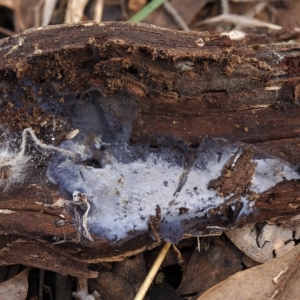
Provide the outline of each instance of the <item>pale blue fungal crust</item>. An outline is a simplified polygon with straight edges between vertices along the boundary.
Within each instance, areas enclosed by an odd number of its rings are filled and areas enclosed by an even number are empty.
[[[286,178],[293,179],[300,178],[290,165],[273,158],[262,157],[252,157],[254,164],[258,166],[248,187],[241,193],[237,195],[232,194],[225,196],[216,189],[209,189],[209,183],[221,176],[224,168],[233,157],[248,146],[216,138],[205,137],[197,148],[190,148],[183,141],[169,137],[158,137],[155,147],[145,144],[134,145],[130,144],[131,127],[137,115],[136,103],[127,95],[119,95],[105,97],[98,91],[91,91],[84,99],[74,104],[67,114],[72,126],[79,129],[79,133],[74,139],[63,142],[58,146],[78,154],[80,158],[78,161],[56,154],[48,167],[48,178],[60,187],[61,192],[70,196],[76,191],[89,195],[90,210],[87,225],[93,235],[115,242],[148,232],[154,237],[149,228],[149,215],[154,215],[157,204],[161,210],[161,218],[158,231],[159,236],[166,241],[177,243],[186,232],[197,236],[205,232],[202,229],[219,219],[218,224],[228,227],[233,226],[237,220],[252,213],[254,201],[249,199],[252,192],[261,193]],[[262,168],[266,168],[266,176],[262,175]],[[280,171],[273,170],[276,165],[280,166]],[[202,224],[198,230],[197,222]],[[276,176],[269,175],[275,172]],[[264,182],[260,186],[259,181]]]

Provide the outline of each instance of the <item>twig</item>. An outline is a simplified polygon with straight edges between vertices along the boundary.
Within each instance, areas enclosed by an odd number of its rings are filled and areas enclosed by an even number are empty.
[[[271,5],[268,5],[267,8],[268,12],[271,14],[270,21],[271,23],[275,23],[277,12],[277,8],[276,10],[275,6]]]
[[[221,2],[222,15],[223,14],[229,14],[230,12],[229,7],[228,0],[220,0]]]
[[[100,23],[102,19],[103,10],[104,0],[96,0],[95,5],[94,14],[93,18],[94,20],[95,21]]]
[[[14,6],[14,30],[18,33],[22,31],[26,28],[23,21],[21,9],[21,1],[14,1],[15,5]]]
[[[64,238],[65,239],[52,243],[52,245],[56,245],[66,243],[67,241],[67,240],[64,228],[62,226],[62,230]],[[60,238],[58,237],[53,238],[56,240],[57,240]]]
[[[75,1],[71,0],[68,0],[67,9],[65,14],[65,18],[64,23],[68,23],[81,21],[82,18],[84,13],[84,10],[88,2],[88,0],[79,0]]]
[[[255,27],[260,26],[267,27],[271,29],[278,30],[282,28],[282,27],[277,25],[266,22],[260,21],[256,19],[234,14],[230,14],[226,15],[227,14],[221,14],[221,15],[204,20],[196,23],[195,26],[199,26],[200,25],[216,23],[223,22],[231,24],[238,25],[245,27]]]
[[[190,29],[186,23],[183,19],[179,14],[172,4],[168,1],[165,1],[163,5],[164,5],[164,9],[171,15],[173,19],[180,28],[188,32]]]
[[[258,14],[265,9],[265,7],[269,4],[266,2],[262,2],[257,4],[249,10],[245,15],[247,17],[253,17]]]
[[[271,299],[274,299],[278,294],[281,291],[285,288],[288,282],[291,277],[295,272],[299,266],[300,260],[300,253],[299,253],[293,263],[290,267],[286,273],[286,275],[282,280],[278,286],[278,288],[276,289],[271,297]]]
[[[57,0],[45,0],[44,3],[42,18],[41,24],[42,26],[46,26],[49,25],[50,22],[57,3]]]
[[[17,33],[15,33],[15,32],[8,29],[4,28],[0,26],[0,33],[1,33],[7,36],[11,36]]]
[[[273,1],[274,2],[279,0],[229,0],[232,2],[263,2],[267,1],[272,2]]]
[[[96,298],[94,294],[89,294],[88,289],[88,279],[86,278],[77,278],[77,292],[73,292],[73,297],[78,300],[96,300]]]
[[[158,232],[160,224],[161,218],[161,210],[159,205],[157,205],[156,208],[156,213],[154,217],[154,215],[150,215],[149,220],[149,224],[150,228],[152,231],[157,241],[160,242],[160,237]]]
[[[134,300],[143,300],[153,280],[163,261],[171,245],[171,243],[166,243],[161,250],[144,281],[139,290]]]
[[[273,278],[273,283],[277,285],[279,283],[279,279],[282,275],[286,273],[287,270],[288,272],[288,267],[284,268],[286,269],[280,271],[278,275]]]
[[[41,300],[43,300],[43,290],[44,280],[45,270],[40,269],[39,272],[39,295],[38,299]]]
[[[172,244],[174,252],[175,251],[177,258],[179,266],[183,267],[181,266],[185,265],[185,261],[182,256],[181,253],[177,247],[173,244]]]
[[[39,27],[41,23],[41,20],[40,11],[44,3],[44,0],[39,0],[37,4],[33,7],[34,24],[34,27]]]
[[[196,248],[200,254],[201,248],[201,244],[200,237],[199,236],[195,237],[197,238],[197,248]]]

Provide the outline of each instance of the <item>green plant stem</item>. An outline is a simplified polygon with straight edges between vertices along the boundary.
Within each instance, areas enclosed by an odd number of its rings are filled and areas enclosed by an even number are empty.
[[[129,21],[141,22],[143,20],[157,8],[165,2],[165,0],[153,0],[145,6],[137,13],[131,18],[130,17]]]

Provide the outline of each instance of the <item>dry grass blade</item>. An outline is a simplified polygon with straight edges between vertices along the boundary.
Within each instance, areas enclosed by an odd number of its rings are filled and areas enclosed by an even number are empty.
[[[232,14],[223,14],[218,16],[206,19],[195,24],[195,26],[224,22],[230,24],[238,25],[244,27],[253,27],[260,26],[267,27],[271,29],[278,30],[282,28],[282,27],[277,25],[266,22],[260,21],[256,19],[238,15]]]
[[[230,13],[228,0],[221,0],[221,6],[223,15],[224,14],[228,14]]]
[[[245,15],[247,17],[253,17],[258,14],[265,9],[268,4],[269,3],[263,2],[256,4],[255,6],[248,11]]]
[[[161,250],[153,265],[150,270],[142,285],[139,290],[134,300],[142,300],[146,294],[156,274],[166,255],[171,245],[171,243],[166,243],[162,249]]]
[[[165,1],[163,5],[164,5],[164,9],[171,15],[173,19],[177,24],[180,28],[186,31],[190,31],[190,29],[186,23],[183,19],[179,14],[177,11],[169,1]]]

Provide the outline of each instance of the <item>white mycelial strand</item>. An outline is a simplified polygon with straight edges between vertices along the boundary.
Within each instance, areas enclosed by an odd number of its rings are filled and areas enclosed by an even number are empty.
[[[10,152],[7,148],[4,148],[0,149],[0,187],[5,191],[12,185],[21,183],[24,179],[26,167],[26,165],[30,157],[28,156],[23,155],[22,157],[18,157],[18,155],[13,152]]]
[[[37,138],[33,129],[31,128],[27,128],[23,130],[22,135],[21,149],[19,153],[11,152],[8,147],[0,149],[0,187],[2,187],[5,192],[12,184],[21,183],[24,179],[25,173],[25,169],[30,156],[25,155],[25,152],[27,140],[27,134],[29,134],[35,143],[40,147],[44,149],[55,151],[59,152],[68,157],[77,159],[78,155],[67,150],[55,147],[51,145],[47,145],[43,143]]]

